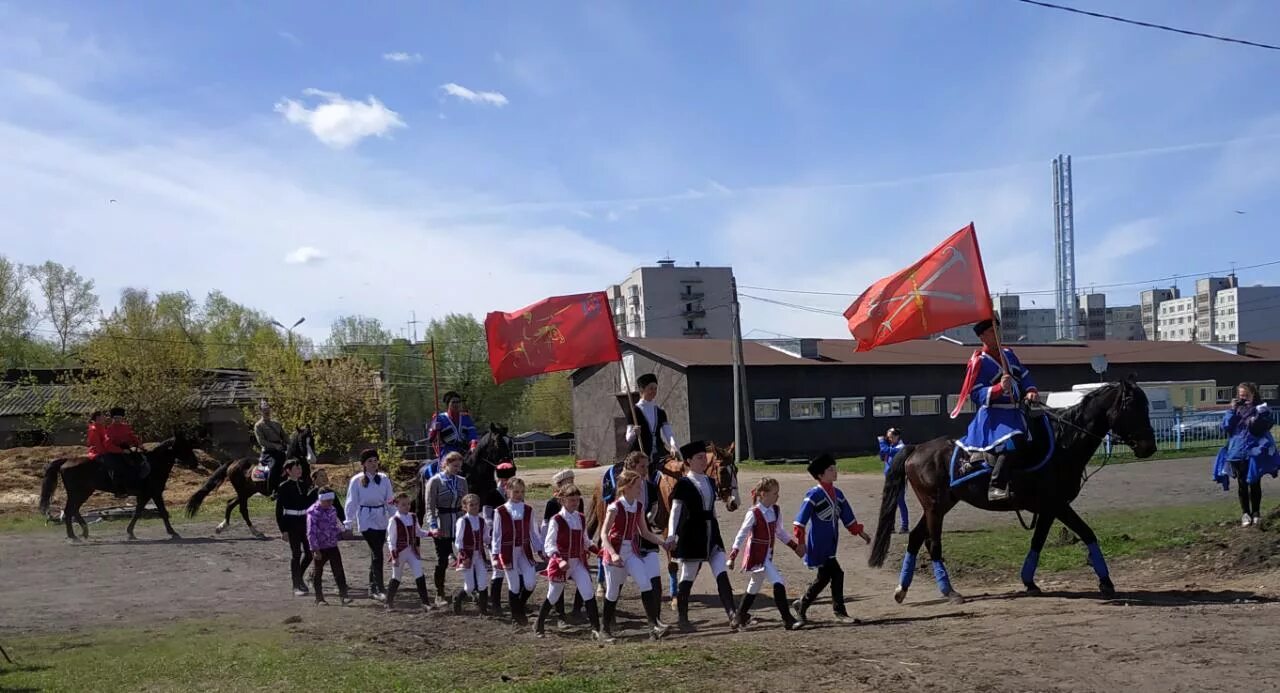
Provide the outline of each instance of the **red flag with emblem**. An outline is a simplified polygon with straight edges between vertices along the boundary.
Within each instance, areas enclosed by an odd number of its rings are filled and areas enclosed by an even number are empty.
[[[551,297],[512,313],[492,312],[486,316],[485,323],[489,362],[495,382],[499,384],[510,379],[566,370],[622,360],[607,296],[603,291],[583,294]]]
[[[977,322],[994,316],[974,226],[970,224],[948,238],[913,265],[878,281],[862,293],[844,313],[850,331],[857,342],[857,351],[869,351],[878,347],[924,337],[955,327]]]

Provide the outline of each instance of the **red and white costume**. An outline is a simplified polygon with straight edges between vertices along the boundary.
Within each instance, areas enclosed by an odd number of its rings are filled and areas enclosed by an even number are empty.
[[[607,513],[612,516],[612,520],[605,518],[608,528],[601,556],[605,566],[606,600],[616,602],[629,575],[642,593],[650,591],[652,579],[658,574],[651,571],[648,563],[639,555],[641,529],[646,521],[644,507],[640,502],[632,502],[620,497],[609,506]]]
[[[413,513],[401,513],[397,511],[390,519],[387,526],[387,549],[391,566],[391,580],[402,580],[401,573],[402,566],[408,564],[415,578],[424,576],[417,539],[430,536],[428,532],[421,527]]]
[[[547,574],[549,579],[547,601],[555,603],[560,599],[564,591],[566,580],[572,579],[584,602],[594,598],[593,587],[590,573],[587,568],[589,552],[589,543],[585,530],[585,520],[582,513],[575,511],[571,513],[563,508],[547,523],[546,536],[543,547],[549,563]],[[551,564],[562,559],[567,565],[563,571],[552,570]],[[564,579],[554,579],[552,575],[562,572]]]
[[[746,514],[742,525],[732,545],[731,556],[742,558],[742,571],[751,574],[747,589],[748,594],[758,594],[761,588],[767,584],[786,584],[773,562],[774,541],[780,538],[786,545],[794,547],[797,540],[785,532],[779,533],[779,523],[780,511],[778,506],[766,506],[757,502]]]
[[[487,589],[490,583],[490,576],[487,555],[487,549],[491,540],[489,523],[480,515],[465,515],[456,521],[454,537],[454,547],[457,558],[457,570],[463,571],[464,589],[468,594]]]
[[[538,534],[538,525],[532,507],[522,502],[509,501],[495,510],[492,533],[491,552],[495,564],[503,570],[509,593],[519,594],[522,588],[532,590],[536,582],[536,574],[534,552],[541,549],[542,543]]]

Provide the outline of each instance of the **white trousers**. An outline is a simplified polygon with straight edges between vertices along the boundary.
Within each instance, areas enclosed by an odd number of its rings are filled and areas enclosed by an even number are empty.
[[[747,592],[753,595],[758,594],[765,585],[781,584],[786,585],[783,579],[770,558],[761,567],[754,570],[750,573],[750,578],[747,587]]]
[[[490,582],[490,571],[486,568],[483,553],[477,550],[472,553],[470,566],[462,571],[465,591],[470,594],[489,588]]]
[[[590,573],[582,560],[576,558],[569,560],[567,580],[572,580],[579,594],[584,602],[594,598],[594,595]],[[566,582],[553,582],[549,581],[547,601],[556,603],[564,593]]]
[[[397,558],[393,561],[390,573],[391,580],[402,581],[402,567],[407,564],[410,568],[415,579],[423,576],[424,572],[419,559],[412,551],[407,549],[399,553]]]
[[[726,571],[726,555],[723,549],[716,548],[707,561],[699,560],[676,559],[679,566],[679,582],[693,582],[696,578],[703,563],[709,563],[713,574],[717,577]]]
[[[513,594],[517,594],[521,591],[522,581],[524,589],[532,590],[536,583],[536,570],[534,565],[525,555],[521,547],[513,547],[513,566],[509,566],[503,570],[503,576],[507,583],[508,591]]]
[[[620,593],[629,576],[642,593],[650,591],[652,579],[659,574],[655,571],[651,572],[649,563],[624,544],[621,553],[623,560],[622,566],[605,563],[606,592],[605,596],[608,601],[615,602],[619,599]],[[655,560],[653,568],[657,568]],[[657,554],[651,554],[655,559]]]

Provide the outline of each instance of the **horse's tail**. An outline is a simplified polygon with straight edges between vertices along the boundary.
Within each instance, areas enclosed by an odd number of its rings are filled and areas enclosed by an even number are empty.
[[[204,499],[221,485],[228,477],[230,468],[236,463],[232,461],[221,465],[197,491],[188,500],[185,507],[187,517],[194,517],[199,510]]]
[[[41,488],[39,503],[39,511],[43,514],[47,514],[49,509],[53,494],[56,489],[59,473],[63,465],[67,462],[67,458],[60,458],[51,461],[45,468]]]
[[[882,566],[887,554],[894,525],[894,515],[897,509],[898,498],[905,491],[906,479],[905,465],[907,460],[914,451],[915,445],[906,445],[895,454],[886,473],[878,521],[872,548],[868,561],[868,566],[877,568]]]
[[[596,537],[596,533],[600,530],[603,522],[603,501],[601,488],[598,484],[593,493],[590,513],[586,515],[586,520],[584,530],[588,538],[593,539]]]

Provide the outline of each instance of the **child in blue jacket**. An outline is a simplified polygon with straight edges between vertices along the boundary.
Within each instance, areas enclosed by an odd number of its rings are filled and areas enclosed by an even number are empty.
[[[841,526],[870,544],[870,538],[856,518],[842,491],[833,485],[838,475],[835,459],[825,454],[810,462],[807,469],[818,484],[807,492],[794,522],[794,534],[797,541],[805,545],[804,562],[809,568],[817,570],[816,577],[804,594],[794,605],[798,626],[805,624],[807,609],[817,598],[820,593],[830,585],[833,604],[833,613],[838,621],[849,621],[844,601],[844,573],[837,559],[838,534]]]

